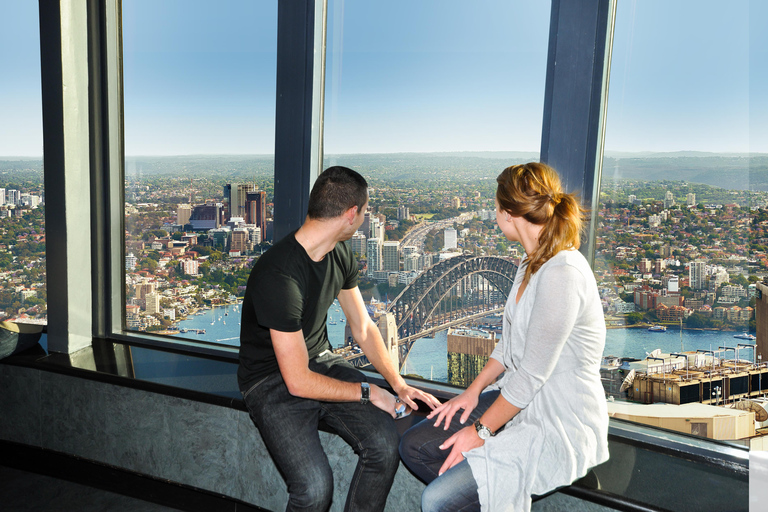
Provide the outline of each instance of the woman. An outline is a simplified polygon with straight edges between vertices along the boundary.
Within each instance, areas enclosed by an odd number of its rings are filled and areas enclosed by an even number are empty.
[[[604,317],[595,279],[586,260],[579,251],[583,211],[574,195],[564,194],[556,171],[539,162],[507,167],[497,178],[496,221],[507,240],[521,242],[527,256],[517,273],[505,307],[502,337],[483,370],[464,392],[430,412],[426,420],[412,427],[401,439],[400,452],[405,464],[428,485],[422,497],[423,512],[456,510],[517,511],[530,509],[531,495],[542,494],[584,476],[590,468],[608,459],[607,439],[608,419],[599,368],[605,341]]]

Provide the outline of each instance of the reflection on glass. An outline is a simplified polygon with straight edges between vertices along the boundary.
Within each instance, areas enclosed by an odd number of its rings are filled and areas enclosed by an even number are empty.
[[[126,328],[234,346],[239,345],[239,306],[252,262],[271,241],[275,107],[277,3],[238,1],[215,4],[198,1],[135,1],[122,3],[125,147],[125,238]]]
[[[768,190],[756,170],[768,164],[768,138],[751,136],[756,123],[751,103],[765,104],[765,92],[750,86],[751,75],[764,72],[765,61],[750,60],[751,53],[765,50],[765,36],[750,35],[750,20],[756,15],[749,2],[734,3],[687,1],[618,1],[596,240],[595,268],[609,326],[602,374],[607,393],[617,401],[608,406],[614,416],[658,425],[712,439],[740,439],[755,434],[755,421],[746,413],[702,409],[694,413],[659,411],[639,404],[655,403],[728,405],[763,394],[760,374],[768,372],[760,363],[761,349],[755,346],[755,284],[766,276],[765,241],[754,227],[768,217]],[[711,36],[715,33],[730,35],[726,38]],[[659,421],[659,415],[672,415]]]
[[[359,171],[370,182],[370,203],[364,224],[349,242],[360,260],[360,288],[372,314],[385,334],[397,331],[402,373],[464,386],[485,362],[493,347],[509,283],[469,266],[462,268],[460,280],[447,274],[463,254],[505,267],[512,275],[522,249],[508,245],[495,226],[494,195],[497,175],[509,165],[539,159],[550,10],[547,2],[497,1],[474,3],[455,1],[393,2],[379,3],[330,0],[328,6],[324,120],[324,166],[343,165]],[[331,343],[355,362],[362,358],[358,348],[341,332],[331,332]],[[404,309],[414,310],[420,303],[421,315],[402,314]],[[473,353],[468,346],[483,346]],[[393,313],[388,324],[386,312]]]
[[[19,322],[45,324],[47,320],[46,295],[46,276],[43,162],[39,27],[37,2],[3,2],[0,6],[0,67],[3,77],[0,83],[0,320],[14,320]]]

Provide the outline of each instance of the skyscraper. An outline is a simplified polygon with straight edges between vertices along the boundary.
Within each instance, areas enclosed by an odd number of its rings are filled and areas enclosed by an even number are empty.
[[[398,241],[384,241],[382,249],[382,270],[397,272],[400,270],[399,250],[400,242]]]
[[[382,260],[382,244],[378,237],[368,238],[367,249],[368,275],[372,276],[374,272],[381,270]]]
[[[367,237],[360,231],[356,231],[353,235],[350,241],[351,245],[352,251],[358,254],[361,258],[366,256],[367,242]]]
[[[705,264],[705,260],[697,260],[689,263],[689,284],[692,289],[700,290],[705,288],[706,281]]]
[[[267,199],[265,191],[254,191],[246,193],[245,212],[245,217],[246,223],[255,225],[261,229],[262,234],[266,232],[266,207]]]
[[[224,196],[228,206],[228,211],[227,220],[232,217],[239,217],[246,218],[246,208],[247,194],[250,193],[256,192],[258,188],[256,184],[243,184],[233,183],[224,185]]]

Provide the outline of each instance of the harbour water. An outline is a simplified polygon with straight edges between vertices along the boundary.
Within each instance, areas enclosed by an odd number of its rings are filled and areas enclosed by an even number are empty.
[[[627,357],[642,359],[657,348],[666,353],[696,350],[716,350],[720,347],[730,347],[734,349],[725,352],[724,356],[730,358],[734,357],[737,346],[739,359],[753,361],[756,356],[751,348],[738,347],[739,343],[748,345],[754,343],[747,340],[733,338],[739,332],[727,331],[682,330],[682,343],[679,329],[671,327],[665,332],[651,332],[644,328],[631,328],[611,329],[607,331],[604,355]],[[189,329],[187,333],[178,335],[193,339],[235,346],[239,345],[240,315],[240,305],[230,305],[205,310],[180,322],[179,327]],[[414,345],[402,373],[413,374],[440,382],[447,382],[447,331],[440,331],[432,338],[419,339]],[[334,348],[342,346],[344,342],[344,329],[346,325],[346,319],[340,307],[337,302],[329,309],[328,330],[330,342]],[[192,331],[198,329],[205,329],[205,334],[197,334]]]

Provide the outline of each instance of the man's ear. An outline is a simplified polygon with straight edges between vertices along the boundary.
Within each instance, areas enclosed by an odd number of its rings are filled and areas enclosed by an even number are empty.
[[[346,219],[350,225],[353,224],[358,211],[358,206],[354,205],[347,210],[344,215]]]

